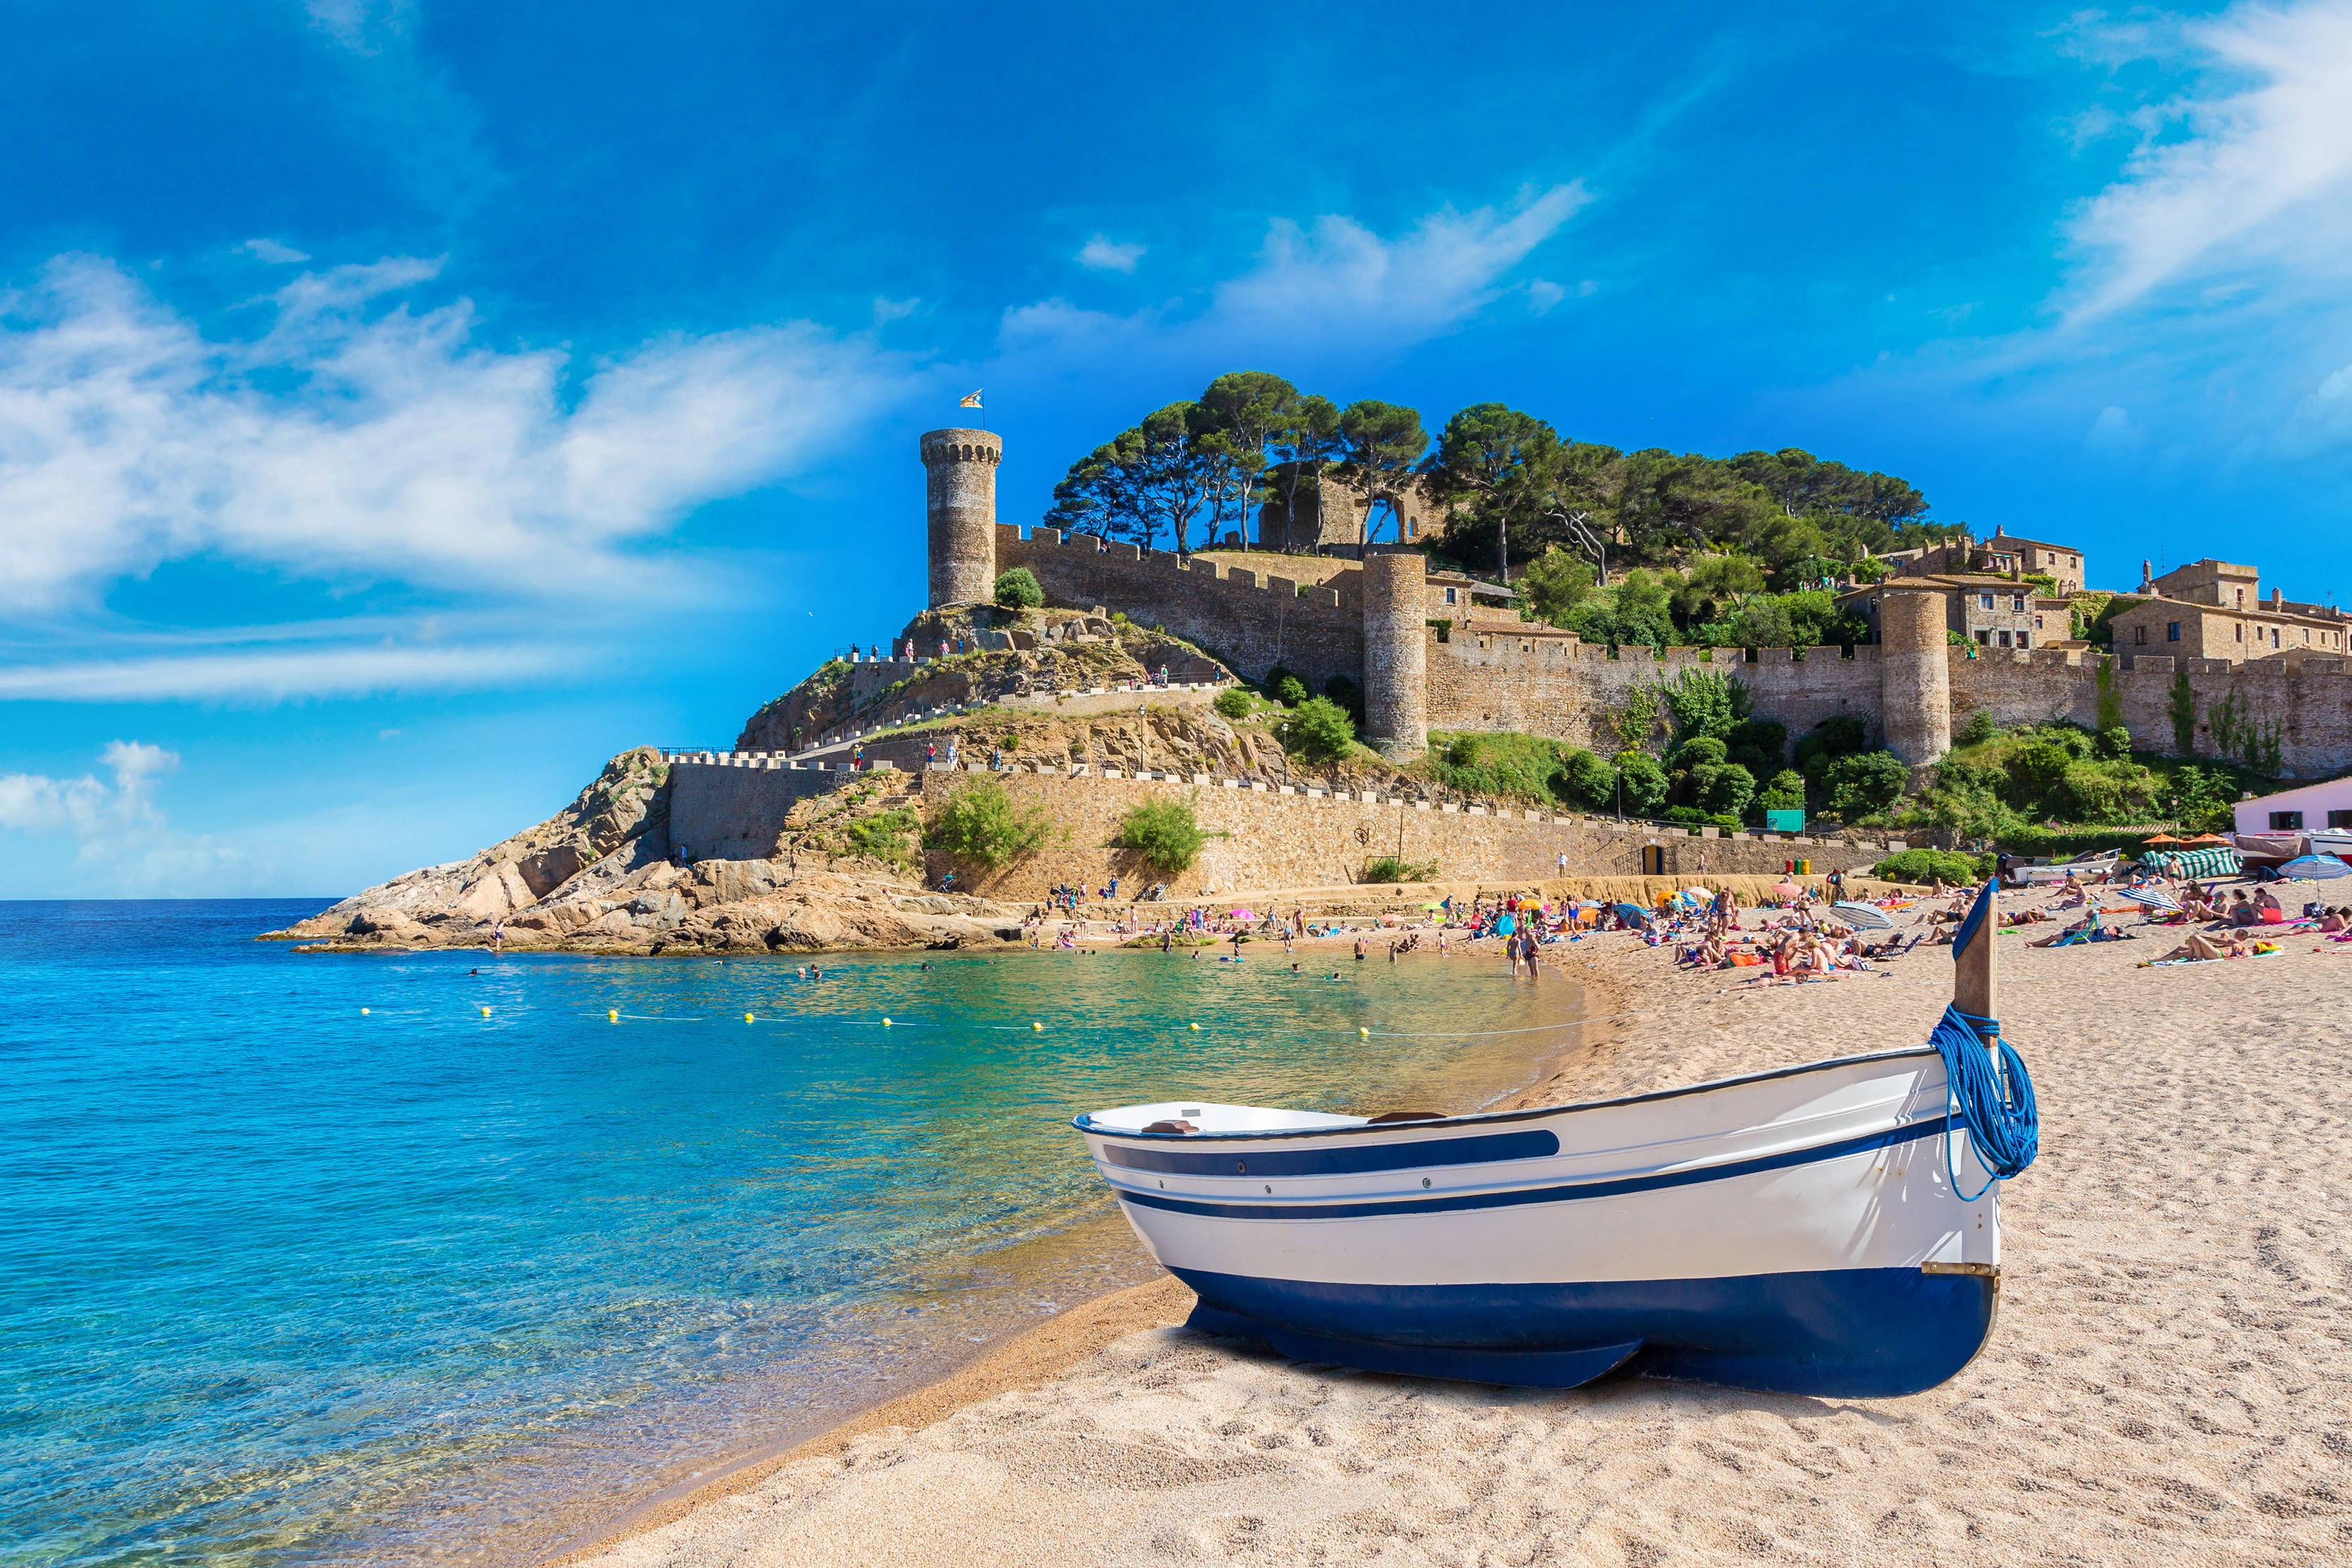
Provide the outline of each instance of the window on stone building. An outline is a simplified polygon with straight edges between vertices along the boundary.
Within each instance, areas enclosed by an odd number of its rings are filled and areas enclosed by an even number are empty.
[[[1979,644],[1990,647],[1990,631],[1984,629],[1978,629],[1975,634],[1975,638]]]
[[[2271,645],[2274,649],[2281,646],[2280,633],[2278,628],[2273,628],[2271,635]]]
[[[1994,607],[1994,595],[1989,592],[1979,595],[1980,609],[1990,610]]]
[[[2011,633],[2004,628],[1998,633],[1998,646],[2006,648],[2011,647]]]
[[[2240,642],[2244,642],[2244,627],[2242,622],[2233,625],[2233,640]]]
[[[2301,830],[2304,826],[2304,813],[2297,811],[2275,811],[2269,814],[2269,825],[2273,831],[2289,831]]]
[[[2135,644],[2145,645],[2147,639],[2146,633],[2147,628],[2144,626],[2134,627],[2135,633]]]
[[[2016,646],[2021,648],[2030,647],[2030,633],[2021,630],[2016,635]]]
[[[2033,625],[2036,629],[2041,629],[2043,626],[2043,617],[2037,614],[2033,619]]]
[[[2021,595],[2012,595],[2012,613],[2023,613],[2026,607],[2025,598]]]
[[[2171,642],[2180,641],[2180,622],[2168,623],[2168,629],[2167,641]]]
[[[1449,605],[1454,605],[1457,603],[1457,589],[1449,586],[1444,591],[1444,602]]]

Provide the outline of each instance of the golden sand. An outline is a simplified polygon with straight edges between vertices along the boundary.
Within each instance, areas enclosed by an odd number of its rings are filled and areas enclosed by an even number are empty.
[[[2352,1205],[2352,948],[2292,937],[2283,956],[2143,971],[2171,939],[2037,951],[2002,936],[2004,1026],[2034,1071],[2043,1116],[2041,1162],[2004,1190],[2004,1301],[1988,1349],[1949,1384],[1907,1399],[1830,1401],[1638,1381],[1556,1394],[1423,1382],[1294,1363],[1176,1328],[1190,1298],[1168,1281],[1081,1308],[961,1375],[709,1493],[586,1561],[618,1568],[827,1564],[1288,1563],[2310,1563],[2352,1561],[2352,1269],[2344,1237]],[[1672,974],[1668,954],[1617,937],[1575,944],[1565,962],[1643,1010],[1612,1042],[1547,1068],[1535,1102],[1600,1097],[1921,1040],[1949,995],[1949,950],[1920,949],[1881,975],[1810,985],[1735,985],[1752,971]]]

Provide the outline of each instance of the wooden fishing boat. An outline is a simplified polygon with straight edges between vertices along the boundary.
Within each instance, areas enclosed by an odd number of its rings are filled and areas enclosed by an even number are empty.
[[[1992,889],[1981,892],[1958,939],[1958,997],[1929,1042],[1597,1103],[1475,1116],[1370,1118],[1172,1100],[1100,1111],[1076,1119],[1097,1165],[1149,1250],[1198,1294],[1192,1327],[1257,1338],[1295,1357],[1381,1371],[1522,1385],[1570,1387],[1616,1371],[1828,1396],[1891,1395],[1930,1388],[1957,1373],[1983,1345],[1995,1318],[2000,1275],[1998,1183],[2032,1161],[2036,1135],[2031,1082],[1992,1022]]]

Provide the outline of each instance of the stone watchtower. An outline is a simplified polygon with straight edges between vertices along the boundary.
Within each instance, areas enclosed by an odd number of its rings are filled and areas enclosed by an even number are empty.
[[[985,430],[950,428],[925,433],[920,438],[920,455],[927,470],[929,605],[933,608],[960,604],[985,603],[992,600],[995,580],[995,474],[1002,457],[1002,438]]]
[[[1369,555],[1363,562],[1362,614],[1367,740],[1384,755],[1402,757],[1419,753],[1426,748],[1428,607],[1425,557],[1418,551]]]
[[[1886,746],[1902,762],[1916,768],[1935,761],[1950,749],[1950,689],[1946,598],[1940,592],[1891,591],[1882,594],[1880,614],[1882,726]]]

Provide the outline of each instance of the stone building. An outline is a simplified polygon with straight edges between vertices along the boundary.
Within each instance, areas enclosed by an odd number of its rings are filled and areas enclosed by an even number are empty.
[[[2009,535],[1997,524],[1992,537],[1983,541],[1956,541],[1949,543],[1885,552],[1878,557],[1905,576],[1986,574],[2011,577],[2044,574],[2053,579],[2058,596],[2083,591],[2087,584],[2084,559],[2079,548]]]
[[[2069,641],[2072,631],[2071,605],[2066,599],[2041,596],[2033,586],[2011,577],[1979,574],[1904,575],[1843,594],[1835,601],[1840,608],[1858,613],[1870,626],[1874,639],[1883,640],[1880,601],[1886,593],[1897,591],[1933,594],[1942,600],[1946,630],[1982,648],[2034,648]]]
[[[1267,476],[1271,498],[1258,510],[1258,546],[1268,550],[1349,553],[1359,549],[1367,522],[1381,536],[1374,544],[1412,544],[1444,537],[1451,510],[1433,498],[1421,476],[1412,475],[1393,491],[1379,495],[1371,516],[1367,519],[1361,495],[1326,471],[1301,478],[1295,488],[1296,515],[1286,504],[1291,465],[1280,465]],[[1390,504],[1392,493],[1396,503],[1393,516]]]
[[[2259,605],[2243,608],[2154,596],[2113,617],[2114,649],[2119,654],[2138,652],[2235,662],[2295,652],[2319,652],[2340,656],[2347,653],[2347,623],[2339,616],[2303,614]]]

